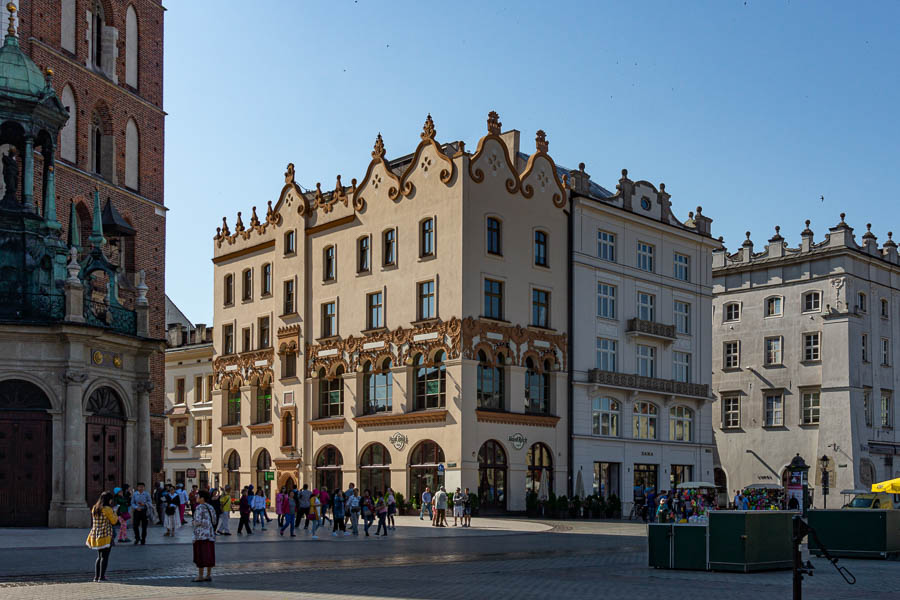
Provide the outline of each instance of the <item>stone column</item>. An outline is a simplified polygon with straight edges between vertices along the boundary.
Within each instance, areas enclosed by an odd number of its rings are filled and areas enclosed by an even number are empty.
[[[23,165],[23,190],[24,208],[26,212],[34,212],[34,203],[33,199],[34,187],[34,174],[33,137],[29,136],[25,138],[25,147]]]
[[[85,454],[86,450],[85,437],[86,433],[82,403],[83,393],[83,384],[87,379],[87,372],[69,370],[63,376],[66,387],[65,410],[65,430],[64,457],[57,457],[59,464],[64,465],[64,499],[65,527],[82,527],[90,524],[90,517],[85,498]]]
[[[136,471],[137,481],[144,482],[148,489],[151,485],[152,465],[152,449],[150,427],[150,393],[154,387],[154,383],[150,379],[136,383],[137,405],[138,409],[137,416],[137,467]]]

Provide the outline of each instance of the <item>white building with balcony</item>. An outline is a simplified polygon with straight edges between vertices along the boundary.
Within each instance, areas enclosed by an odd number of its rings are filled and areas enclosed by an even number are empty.
[[[591,182],[583,166],[569,173],[573,209],[572,260],[573,375],[572,458],[575,476],[581,470],[587,492],[621,499],[623,516],[628,516],[635,500],[643,500],[649,491],[667,490],[686,480],[712,480],[714,451],[710,392],[711,364],[712,251],[722,245],[710,235],[711,220],[703,215],[700,207],[683,223],[672,214],[668,192],[645,181],[630,181],[625,170],[614,194]]]

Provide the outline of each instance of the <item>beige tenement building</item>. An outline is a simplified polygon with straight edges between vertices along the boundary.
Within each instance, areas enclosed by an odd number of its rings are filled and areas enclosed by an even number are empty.
[[[212,394],[214,383],[212,364],[213,354],[212,330],[203,324],[193,325],[185,319],[167,297],[167,347],[165,356],[166,372],[166,400],[165,461],[164,465],[166,481],[174,484],[181,483],[188,489],[195,484],[202,490],[210,487],[213,427],[212,414]],[[170,318],[173,313],[182,318],[176,320]]]
[[[890,238],[880,247],[870,230],[857,242],[842,213],[840,221],[817,243],[807,221],[799,247],[789,247],[778,230],[761,252],[755,252],[749,232],[740,249],[732,254],[722,251],[714,254],[715,297],[713,315],[713,390],[717,400],[714,428],[719,455],[719,478],[731,491],[758,482],[782,485],[786,467],[798,452],[813,469],[809,476],[816,506],[823,506],[823,472],[829,473],[830,487],[829,507],[840,506],[840,490],[870,486],[873,482],[898,476],[893,458],[900,453],[900,440],[895,427],[895,393],[900,387],[900,373],[894,364],[900,350],[900,263],[896,245]]]
[[[213,408],[213,477],[235,489],[251,483],[268,489],[284,485],[390,487],[407,497],[419,497],[426,485],[467,486],[478,493],[483,508],[524,510],[526,489],[537,489],[546,470],[549,485],[564,494],[567,470],[567,192],[540,130],[532,154],[519,154],[519,131],[501,132],[498,115],[490,113],[487,132],[473,154],[460,142],[438,144],[430,115],[413,154],[389,161],[379,134],[366,173],[346,187],[338,177],[333,191],[303,192],[294,180],[294,166],[289,164],[281,194],[261,219],[254,210],[246,226],[239,213],[233,232],[224,221],[215,240],[215,346]]]

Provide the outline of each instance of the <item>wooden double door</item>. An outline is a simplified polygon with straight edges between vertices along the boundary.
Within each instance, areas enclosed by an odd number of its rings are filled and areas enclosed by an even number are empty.
[[[124,457],[124,423],[120,418],[92,416],[87,418],[86,445],[86,485],[85,489],[87,505],[91,506],[95,503],[103,491],[111,491],[116,487],[121,487],[125,480]]]
[[[45,412],[0,411],[0,527],[34,527],[47,525],[51,492],[52,473],[51,469],[52,437],[52,424],[50,415]]]

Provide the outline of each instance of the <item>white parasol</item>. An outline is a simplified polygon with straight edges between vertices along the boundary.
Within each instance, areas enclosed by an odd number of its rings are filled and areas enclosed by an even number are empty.
[[[542,469],[541,479],[540,480],[537,499],[540,501],[544,502],[549,500],[549,476],[548,469]]]
[[[577,474],[575,491],[575,495],[582,500],[586,497],[583,478],[581,467],[579,470]]]

